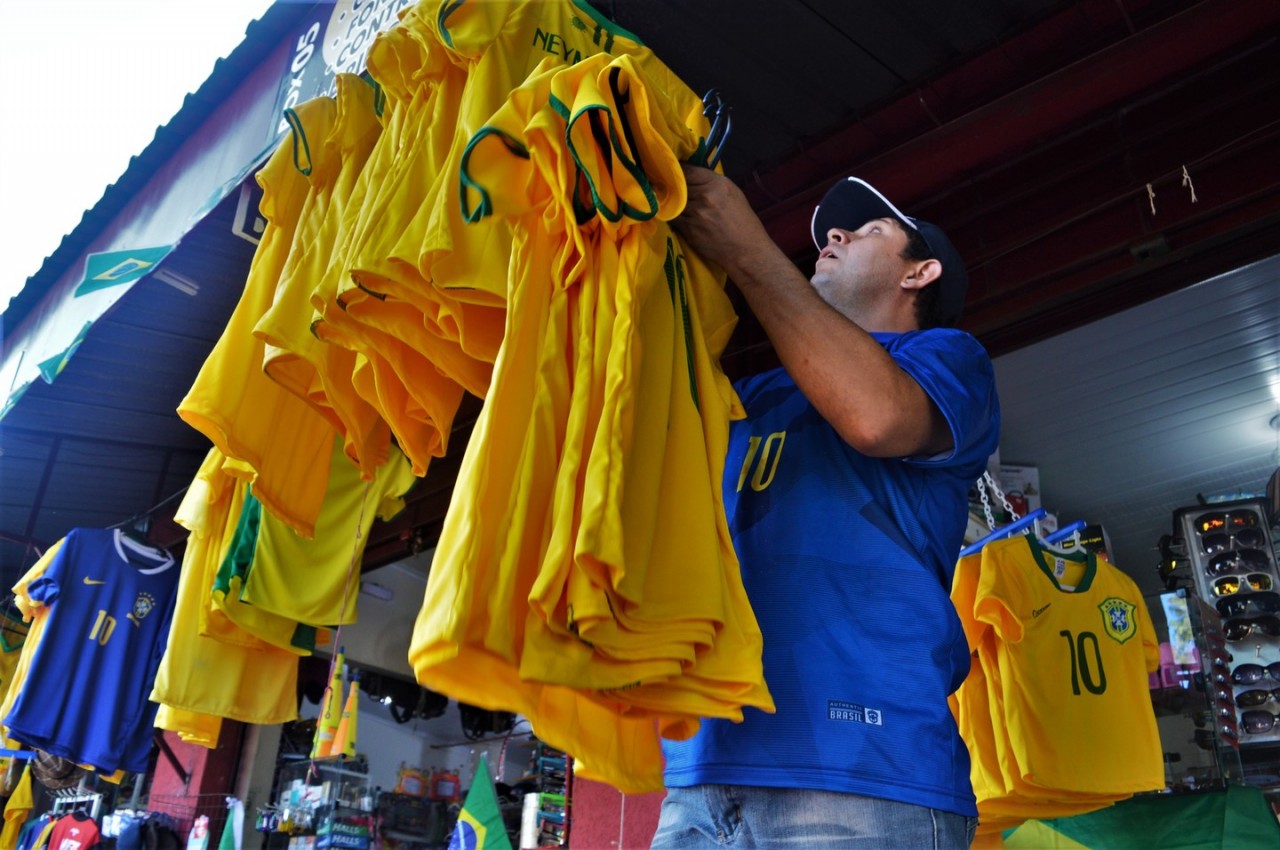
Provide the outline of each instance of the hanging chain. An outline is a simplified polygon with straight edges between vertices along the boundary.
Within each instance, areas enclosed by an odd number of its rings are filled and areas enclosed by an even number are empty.
[[[1021,518],[1019,514],[1015,511],[1011,504],[992,476],[989,470],[984,470],[983,479],[990,487],[992,491],[999,499],[1002,505],[1007,512],[1011,520],[1015,521]]]
[[[984,515],[988,524],[989,529],[995,530],[995,521],[991,505],[984,479],[981,478],[976,481],[976,485],[981,501]]]

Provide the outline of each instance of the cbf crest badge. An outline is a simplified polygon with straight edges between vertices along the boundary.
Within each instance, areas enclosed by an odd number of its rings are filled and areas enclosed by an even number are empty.
[[[1101,612],[1106,634],[1119,643],[1124,644],[1137,633],[1137,625],[1134,615],[1137,606],[1118,597],[1111,597],[1104,600],[1098,607]]]
[[[144,592],[140,592],[134,602],[130,617],[135,623],[139,623],[143,619],[155,608],[155,599],[148,593]]]

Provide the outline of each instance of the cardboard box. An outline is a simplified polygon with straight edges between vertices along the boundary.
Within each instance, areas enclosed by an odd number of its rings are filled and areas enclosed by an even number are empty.
[[[1035,466],[1003,464],[999,467],[998,481],[1002,490],[1017,516],[1025,516],[1030,512],[1042,507],[1039,469]]]

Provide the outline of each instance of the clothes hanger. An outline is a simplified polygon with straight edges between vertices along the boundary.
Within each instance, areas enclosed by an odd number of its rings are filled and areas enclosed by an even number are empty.
[[[1047,511],[1043,508],[1037,508],[1025,516],[995,530],[961,550],[960,557],[965,557],[981,550],[986,544],[1032,530],[1035,525],[1047,515]]]
[[[1070,539],[1073,547],[1078,548],[1082,547],[1081,532],[1086,528],[1086,523],[1082,520],[1078,520],[1050,533],[1044,537],[1045,542],[1051,545],[1055,545],[1066,540]]]

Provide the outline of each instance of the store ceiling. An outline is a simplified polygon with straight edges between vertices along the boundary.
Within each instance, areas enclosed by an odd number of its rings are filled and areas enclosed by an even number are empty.
[[[733,110],[733,130],[724,154],[727,172],[746,190],[777,240],[804,267],[814,260],[806,231],[813,203],[833,180],[849,172],[868,177],[904,207],[948,228],[966,258],[973,280],[965,324],[998,356],[1006,418],[1004,459],[1040,464],[1048,505],[1065,517],[1105,522],[1132,573],[1147,569],[1137,553],[1168,528],[1168,511],[1202,492],[1262,486],[1254,474],[1276,464],[1264,440],[1249,442],[1256,467],[1218,448],[1266,408],[1256,396],[1277,369],[1275,273],[1240,274],[1202,287],[1231,293],[1182,306],[1180,290],[1276,253],[1280,233],[1280,4],[1258,0],[1078,0],[982,0],[945,4],[930,0],[596,0],[596,5],[649,44],[696,92],[715,87]],[[31,545],[46,545],[76,525],[109,525],[155,505],[188,483],[207,445],[172,414],[238,298],[253,247],[231,234],[238,199],[234,194],[189,235],[161,267],[199,284],[195,296],[146,278],[95,328],[55,384],[34,387],[0,424],[0,573],[6,587],[32,559]],[[413,492],[408,510],[371,537],[367,566],[387,563],[433,542],[475,405],[464,410],[452,451]],[[116,198],[181,141],[162,132],[7,309],[4,324],[15,328],[121,203]],[[278,3],[168,127],[196,128],[237,75],[276,44],[307,5]],[[772,354],[754,322],[744,318],[724,363],[732,375],[767,365]],[[1246,405],[1214,377],[1207,354],[1230,361],[1234,351],[1251,372]],[[1145,388],[1164,388],[1157,422],[1132,409]],[[1065,395],[1096,415],[1079,417]],[[1068,354],[1092,355],[1068,370]],[[1199,382],[1172,377],[1204,369]],[[1227,309],[1240,296],[1252,309]],[[1106,472],[1124,468],[1124,485]]]

